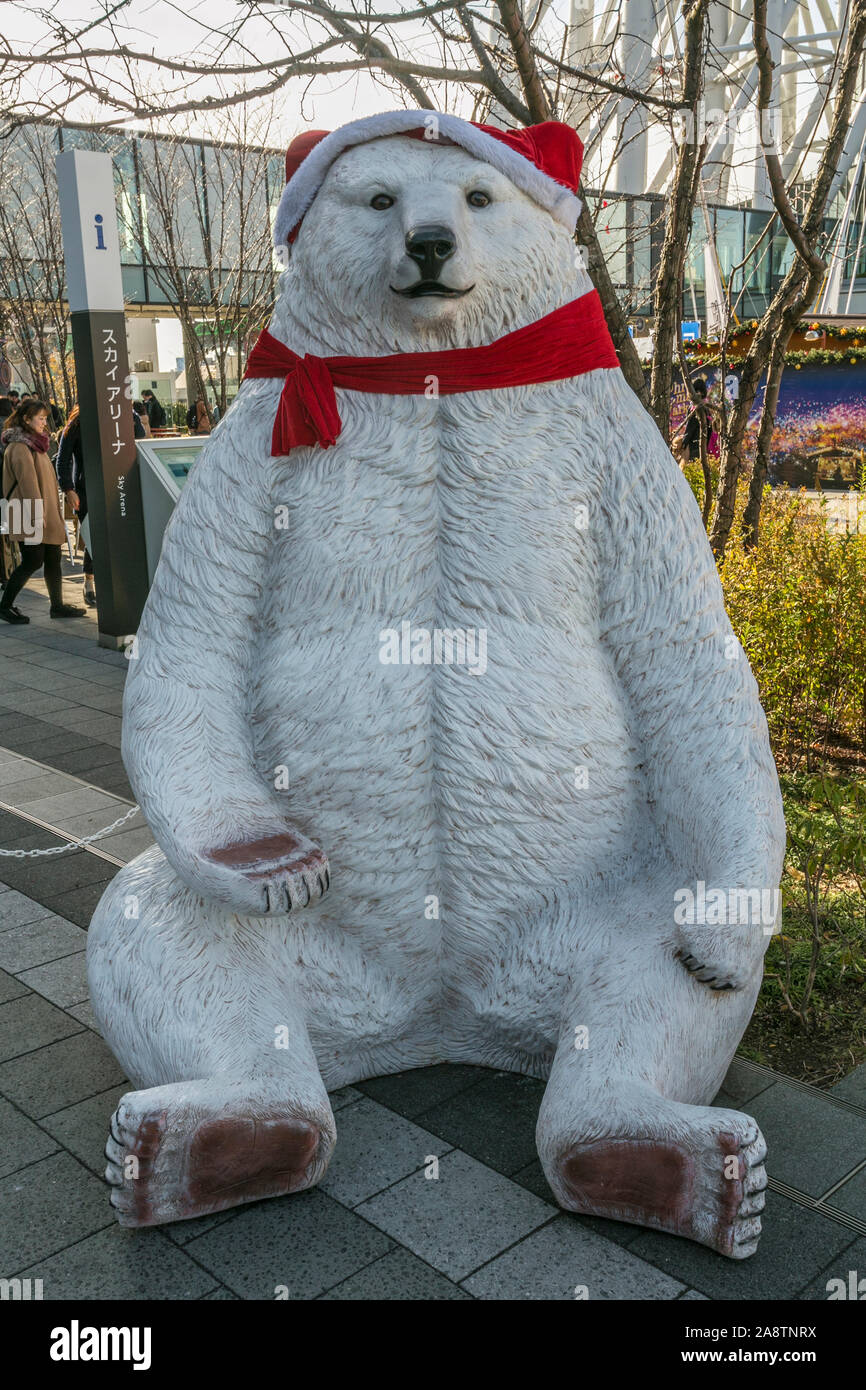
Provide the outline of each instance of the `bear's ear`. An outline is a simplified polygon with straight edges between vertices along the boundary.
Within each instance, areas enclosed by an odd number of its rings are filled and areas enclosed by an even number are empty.
[[[286,182],[288,183],[303,161],[315,146],[331,132],[323,130],[312,130],[304,132],[292,140],[286,152]]]

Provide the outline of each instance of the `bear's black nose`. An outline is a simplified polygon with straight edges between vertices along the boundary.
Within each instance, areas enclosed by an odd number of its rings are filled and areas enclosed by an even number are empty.
[[[406,234],[405,242],[407,254],[418,264],[424,281],[437,279],[444,263],[455,254],[456,246],[454,235],[447,227],[440,225],[418,226]]]

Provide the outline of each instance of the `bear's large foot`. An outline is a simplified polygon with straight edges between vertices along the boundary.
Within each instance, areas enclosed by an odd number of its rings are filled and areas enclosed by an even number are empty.
[[[210,1104],[190,1095],[191,1086],[179,1084],[126,1093],[112,1117],[105,1153],[108,1160],[105,1176],[113,1189],[110,1201],[122,1226],[141,1227],[210,1214],[247,1202],[299,1191],[316,1183],[324,1174],[334,1143],[333,1117],[309,1117],[291,1112],[287,1106],[255,1100],[220,1103],[216,1096]]]
[[[733,1259],[744,1259],[756,1251],[761,1229],[760,1213],[764,1206],[766,1144],[754,1119],[735,1111],[694,1106],[695,1120],[685,1133],[682,1122],[672,1127],[671,1137],[613,1137],[582,1144],[572,1144],[560,1151],[546,1171],[557,1200],[568,1210],[637,1224],[688,1238],[708,1246]]]

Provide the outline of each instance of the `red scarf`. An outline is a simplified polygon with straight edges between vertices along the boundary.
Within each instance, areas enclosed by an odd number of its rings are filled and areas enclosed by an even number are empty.
[[[325,448],[334,444],[342,429],[334,388],[399,395],[426,394],[434,377],[436,393],[443,395],[548,382],[570,378],[595,369],[620,365],[607,327],[598,293],[593,290],[525,327],[512,332],[486,346],[370,357],[298,355],[263,329],[249,357],[244,378],[285,378],[272,435],[272,456],[286,456],[294,447],[317,444]]]

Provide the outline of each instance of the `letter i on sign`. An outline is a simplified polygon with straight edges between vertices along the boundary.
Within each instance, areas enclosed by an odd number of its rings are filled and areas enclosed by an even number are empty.
[[[96,214],[94,219],[96,234],[96,249],[107,249],[104,241],[103,232],[103,216],[100,214]]]

